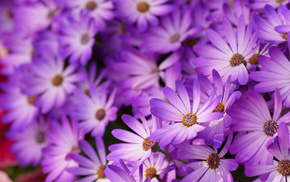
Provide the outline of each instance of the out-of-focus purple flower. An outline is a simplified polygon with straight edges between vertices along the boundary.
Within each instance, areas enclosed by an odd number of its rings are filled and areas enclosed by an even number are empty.
[[[211,94],[203,105],[201,103],[201,93],[199,80],[195,79],[193,83],[192,94],[193,98],[191,100],[187,91],[181,81],[177,80],[176,85],[177,94],[170,88],[166,86],[163,90],[165,95],[169,103],[163,100],[157,99],[151,99],[150,103],[151,107],[151,113],[157,117],[163,120],[173,122],[166,126],[162,127],[158,129],[150,136],[150,140],[155,141],[159,141],[160,146],[165,146],[171,143],[174,144],[178,144],[188,139],[192,139],[196,137],[197,133],[205,129],[208,122],[219,119],[224,115],[219,112],[212,112],[216,107],[221,100],[221,96],[218,96],[214,99],[216,95],[216,89],[213,90]]]
[[[247,60],[252,57],[258,48],[257,44],[258,34],[258,30],[252,34],[252,23],[251,21],[247,27],[245,24],[245,20],[242,14],[239,19],[237,30],[237,37],[228,18],[224,17],[223,22],[223,31],[227,32],[226,37],[228,43],[216,32],[210,29],[207,30],[207,36],[213,45],[196,45],[193,50],[198,53],[200,57],[196,58],[193,63],[198,67],[196,69],[197,73],[207,76],[212,80],[212,74],[211,76],[212,69],[216,69],[225,82],[227,78],[231,75],[232,82],[237,81],[242,85],[245,85],[249,79],[249,75],[245,65]]]
[[[22,93],[19,85],[16,85],[12,83],[2,83],[0,87],[3,92],[0,97],[1,97],[2,103],[1,101],[0,108],[5,111],[7,113],[3,116],[2,121],[4,123],[11,123],[12,121],[11,129],[14,130],[14,129],[21,130],[25,129],[29,124],[33,122],[33,121],[38,115],[39,110],[34,104],[36,97],[34,96],[28,96]]]
[[[223,10],[223,6],[225,3],[229,3],[232,1],[230,0],[206,0],[205,2],[204,0],[204,5],[208,10],[209,8],[210,13],[207,17],[206,20],[209,21],[213,21],[220,22],[220,21],[222,18],[224,14]]]
[[[184,6],[180,9],[178,9],[169,15],[165,16],[161,18],[161,26],[151,26],[146,33],[143,38],[144,42],[140,47],[142,49],[146,52],[159,53],[168,53],[172,51],[175,51],[181,47],[181,43],[186,39],[191,36],[192,36],[201,32],[203,28],[201,27],[192,27],[192,21],[191,10],[188,6]]]
[[[124,18],[127,23],[132,24],[136,22],[137,24],[138,30],[143,31],[147,29],[149,23],[153,25],[158,25],[159,23],[157,16],[162,16],[167,14],[173,11],[175,8],[172,4],[167,4],[168,0],[141,0],[143,1],[137,0],[125,0],[121,1],[117,0],[113,0],[115,4],[116,10],[116,16],[120,18]]]
[[[31,74],[25,78],[27,84],[27,88],[25,88],[25,92],[30,96],[37,96],[36,104],[39,104],[42,113],[46,113],[50,111],[54,107],[61,107],[65,103],[67,96],[73,92],[75,88],[75,84],[85,79],[86,75],[82,72],[77,72],[78,64],[72,64],[65,68],[64,67],[64,61],[57,56],[49,53],[47,50],[48,53],[41,58],[36,60],[29,67]]]
[[[105,131],[106,126],[107,126],[109,121],[114,121],[116,118],[118,109],[113,105],[116,94],[116,90],[115,88],[109,96],[108,89],[104,87],[96,87],[95,85],[91,84],[89,88],[89,92],[85,93],[77,89],[74,96],[79,99],[76,104],[76,111],[72,115],[81,121],[79,124],[79,128],[84,128],[85,133],[92,131],[91,136],[103,136]]]
[[[290,168],[289,141],[289,131],[286,124],[282,122],[279,126],[278,129],[278,143],[276,142],[273,143],[267,147],[267,150],[278,160],[273,160],[271,164],[248,165],[245,166],[245,172],[246,176],[252,177],[253,176],[259,176],[262,181],[266,181],[268,182],[272,181],[279,182],[284,182],[289,180],[290,178]]]
[[[88,12],[81,12],[80,17],[79,19],[70,21],[70,23],[68,24],[64,24],[61,28],[61,35],[59,38],[60,43],[61,47],[62,48],[60,52],[62,56],[66,58],[66,57],[70,56],[69,61],[71,62],[69,63],[74,63],[78,62],[82,65],[86,65],[86,64],[91,57],[92,55],[92,48],[95,42],[94,36],[95,36],[97,32],[97,28],[94,21],[93,20],[90,16]]]
[[[172,158],[177,159],[194,160],[194,161],[184,165],[177,170],[177,174],[181,176],[186,176],[180,182],[197,181],[215,181],[234,182],[230,171],[234,171],[238,168],[238,163],[233,159],[223,159],[224,156],[227,152],[230,146],[232,139],[232,134],[230,134],[225,145],[222,150],[218,153],[217,148],[211,149],[213,148],[203,145],[190,145],[185,143],[177,145],[176,146],[178,150],[171,153]]]
[[[96,147],[98,152],[96,153],[92,146],[85,140],[80,140],[79,145],[82,150],[87,156],[88,158],[78,154],[73,155],[70,157],[80,165],[80,167],[76,167],[68,168],[67,171],[73,174],[81,176],[87,176],[78,180],[78,182],[86,182],[90,181],[101,182],[110,182],[108,178],[106,178],[104,171],[107,167],[105,147],[101,137],[96,137]]]
[[[231,22],[233,24],[237,26],[238,20],[240,16],[240,15],[244,15],[245,19],[245,23],[247,24],[249,23],[252,16],[251,11],[249,7],[247,7],[247,1],[241,0],[233,0],[233,1],[229,3],[231,3],[231,5],[227,3],[224,3],[223,8],[224,15],[228,17],[228,18]],[[233,5],[232,6],[232,7],[229,6]]]
[[[48,142],[46,138],[47,133],[50,131],[50,123],[42,117],[39,118],[26,127],[22,127],[25,129],[23,131],[15,130],[11,130],[7,133],[7,137],[10,139],[15,141],[11,148],[12,153],[13,152],[17,154],[16,155],[15,159],[20,162],[21,166],[25,166],[31,163],[34,167],[35,166],[39,164],[43,156],[42,151],[42,149],[48,145]]]
[[[236,120],[230,127],[233,131],[248,132],[244,134],[236,137],[230,149],[231,154],[237,154],[235,158],[237,162],[242,163],[252,164],[265,163],[270,160],[272,160],[272,156],[266,149],[267,145],[272,141],[276,135],[278,127],[281,122],[289,122],[290,113],[280,117],[281,112],[282,108],[282,103],[280,94],[277,89],[274,94],[274,112],[273,116],[271,116],[266,102],[262,96],[254,91],[250,91],[246,92],[247,98],[242,98],[234,103],[235,104],[226,112]]]
[[[8,32],[12,31],[15,26],[15,23],[13,21],[13,10],[12,10],[14,5],[15,5],[13,1],[9,0],[2,0],[0,3],[0,34],[7,32]]]
[[[127,126],[132,129],[135,133],[130,132],[126,130],[120,129],[115,129],[111,132],[116,138],[127,143],[120,143],[109,146],[110,153],[108,154],[107,159],[111,161],[115,161],[116,160],[121,159],[128,162],[134,162],[134,166],[131,172],[132,175],[139,167],[152,153],[151,149],[155,142],[148,138],[155,129],[156,128],[149,129],[147,121],[143,116],[139,115],[140,119],[141,117],[142,125],[138,120],[131,116],[126,114],[122,116],[122,119]]]
[[[235,100],[240,98],[242,92],[238,91],[234,91],[231,87],[231,77],[228,77],[228,78],[225,84],[222,83],[222,79],[216,70],[213,70],[212,74],[213,76],[213,84],[205,77],[201,75],[199,75],[199,79],[201,84],[202,90],[209,96],[214,89],[217,88],[216,96],[217,94],[217,96],[221,95],[222,97],[219,103],[213,112],[219,112],[223,114],[223,117],[217,120],[212,121],[208,124],[207,128],[202,131],[198,134],[198,137],[205,139],[205,143],[208,145],[212,145],[216,148],[219,148],[222,144],[224,140],[224,135],[225,131],[230,128],[228,128],[232,121],[232,117],[231,117],[227,114],[226,110],[231,107]]]
[[[71,159],[72,155],[80,153],[79,145],[78,142],[84,138],[84,134],[78,129],[76,120],[71,120],[71,123],[66,116],[63,116],[60,124],[56,121],[52,122],[51,129],[47,136],[48,141],[49,145],[43,149],[44,158],[41,163],[43,167],[43,173],[49,173],[45,181],[50,182],[54,181],[59,182],[73,181],[76,176],[66,171],[66,168],[78,166],[78,163]]]
[[[290,2],[287,0],[251,0],[250,2],[249,0],[248,6],[253,9],[262,9],[267,5],[269,5],[273,7],[273,8],[277,8],[282,4],[286,5],[286,4]]]
[[[262,93],[268,92],[275,91],[276,88],[278,88],[281,94],[283,105],[287,107],[290,107],[290,97],[289,76],[290,64],[288,59],[287,58],[283,53],[283,52],[276,47],[272,47],[269,49],[269,53],[271,57],[271,58],[261,55],[258,60],[263,69],[262,71],[252,72],[250,76],[254,81],[261,82],[254,86],[255,91]]]

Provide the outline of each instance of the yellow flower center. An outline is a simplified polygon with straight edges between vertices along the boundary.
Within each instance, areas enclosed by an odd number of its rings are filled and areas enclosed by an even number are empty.
[[[206,161],[209,168],[214,169],[218,168],[218,167],[220,164],[220,158],[218,154],[216,153],[211,153],[208,157]]]
[[[286,160],[282,160],[278,162],[277,169],[279,173],[283,176],[289,176],[290,174],[290,162],[287,158]]]
[[[148,3],[143,1],[141,2],[139,2],[137,6],[137,10],[142,13],[144,13],[148,11],[150,7]]]
[[[93,1],[90,1],[86,3],[85,8],[87,10],[91,10],[92,11],[96,9],[97,8],[97,4]]]
[[[196,124],[197,118],[197,116],[193,113],[189,113],[185,115],[182,117],[182,124],[185,126],[189,127],[195,124]]]
[[[33,105],[36,99],[36,97],[34,96],[29,96],[28,99],[28,103],[31,105]]]
[[[265,122],[263,128],[264,133],[268,136],[272,137],[273,135],[277,133],[278,129],[278,125],[276,121],[272,120],[268,120],[270,121]]]
[[[254,54],[249,60],[249,62],[251,65],[260,64],[258,62],[258,58],[260,54],[256,53],[258,54]]]
[[[217,106],[212,112],[219,112],[223,114],[225,114],[225,108],[223,104],[221,103],[220,102]]]
[[[153,167],[149,167],[151,168],[146,169],[145,176],[146,178],[150,177],[151,179],[155,177],[157,172],[155,168]]]
[[[97,171],[98,178],[106,178],[106,176],[104,172],[104,171],[106,168],[106,166],[103,166],[103,165],[99,167]]]
[[[146,151],[155,143],[151,141],[150,141],[148,136],[146,139],[144,139],[142,146],[144,151]]]
[[[287,41],[287,39],[288,33],[285,33],[282,35],[282,39],[286,41]]]
[[[243,64],[245,63],[245,58],[240,54],[235,54],[231,57],[230,64],[232,67],[240,66],[238,65]]]
[[[53,78],[52,83],[54,86],[60,86],[61,85],[63,81],[63,77],[61,75],[57,75]]]

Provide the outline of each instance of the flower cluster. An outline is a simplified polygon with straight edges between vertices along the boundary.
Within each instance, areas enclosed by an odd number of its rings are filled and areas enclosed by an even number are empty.
[[[290,181],[290,144],[289,139],[290,117],[290,39],[287,35],[290,31],[290,0],[82,0],[1,0],[0,9],[0,181],[24,181],[69,182],[73,181],[86,182],[134,182],[179,181],[183,182],[214,181],[230,182],[247,180],[264,181]],[[14,164],[24,168],[22,174],[15,174],[9,170]],[[31,171],[35,178],[24,176]]]

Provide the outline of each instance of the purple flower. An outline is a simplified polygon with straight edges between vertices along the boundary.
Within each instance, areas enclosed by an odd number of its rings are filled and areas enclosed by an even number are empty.
[[[51,55],[48,54],[41,59],[36,61],[31,64],[29,68],[32,73],[26,78],[27,86],[24,92],[31,96],[37,96],[38,100],[37,101],[41,108],[41,113],[46,113],[50,111],[54,107],[59,108],[65,103],[67,96],[73,92],[75,88],[75,84],[85,79],[86,75],[81,72],[77,72],[77,66],[79,65],[73,64],[70,65],[66,68],[64,68],[64,61],[57,56]]]
[[[274,8],[278,8],[278,6],[282,5],[280,4],[285,4],[285,5],[290,2],[287,0],[253,0],[251,1],[250,2],[248,6],[253,9],[262,9],[266,6],[272,6]]]
[[[259,62],[263,69],[262,71],[252,72],[250,76],[254,81],[260,82],[254,87],[255,91],[262,93],[274,91],[277,87],[278,88],[281,94],[283,105],[287,107],[290,107],[290,102],[289,77],[290,63],[286,56],[283,53],[283,52],[276,47],[272,47],[269,49],[269,53],[271,57],[272,58],[269,58],[263,55],[259,56]]]
[[[245,85],[249,79],[249,75],[245,65],[248,60],[253,56],[256,51],[258,47],[256,43],[258,38],[258,30],[252,35],[252,21],[246,28],[244,16],[242,14],[239,19],[237,30],[237,37],[235,34],[232,26],[229,20],[225,16],[223,22],[223,29],[226,33],[227,42],[229,42],[229,44],[216,32],[210,29],[207,30],[207,35],[213,46],[209,45],[196,45],[193,50],[201,56],[194,60],[194,64],[198,67],[196,69],[197,73],[202,74],[211,78],[212,69],[216,69],[223,79],[224,83],[230,75],[233,82],[238,80],[239,84]]]
[[[121,0],[123,1],[114,0],[115,5],[116,9],[116,15],[117,17],[124,18],[126,22],[130,24],[137,23],[138,30],[143,31],[147,29],[149,23],[155,26],[159,24],[159,20],[158,20],[157,16],[162,16],[167,14],[173,11],[176,8],[172,5],[166,3],[170,0],[141,0],[143,1],[137,0]]]
[[[92,18],[90,17],[89,12],[81,12],[80,14],[80,18],[76,20],[71,21],[69,24],[64,24],[61,28],[61,35],[59,39],[61,46],[61,56],[66,57],[70,56],[69,61],[71,62],[69,63],[74,63],[78,62],[82,65],[86,65],[89,59],[91,58],[92,54],[92,48],[95,42],[94,36],[95,36],[97,32],[97,28]]]
[[[80,166],[81,167],[75,167],[69,168],[66,170],[73,174],[81,176],[87,176],[83,178],[78,180],[78,182],[96,181],[97,182],[109,182],[109,179],[107,179],[105,174],[104,171],[107,167],[105,147],[101,137],[96,137],[96,144],[97,150],[98,152],[96,153],[92,146],[86,141],[82,139],[79,143],[79,145],[84,153],[88,156],[87,157],[77,154],[71,156],[72,159],[77,162]]]
[[[109,146],[110,153],[108,154],[107,159],[111,161],[118,160],[116,159],[121,159],[128,162],[135,162],[132,170],[131,171],[131,175],[135,172],[143,162],[145,160],[153,153],[151,149],[154,144],[154,142],[148,138],[154,129],[149,129],[148,124],[146,120],[143,116],[139,115],[140,119],[141,117],[142,125],[138,120],[131,116],[126,114],[122,116],[122,119],[127,126],[132,129],[135,133],[130,132],[122,129],[114,129],[112,132],[113,136],[122,141],[127,143],[120,143]]]
[[[89,92],[85,93],[77,89],[74,96],[79,99],[76,104],[76,111],[72,115],[82,121],[78,124],[80,128],[84,128],[85,133],[92,131],[91,136],[103,136],[105,131],[106,126],[107,126],[109,121],[114,121],[116,118],[118,109],[113,105],[116,93],[116,88],[108,96],[108,89],[104,87],[96,87],[95,85],[91,84],[89,88]]]
[[[44,158],[41,163],[43,167],[43,173],[49,173],[45,181],[48,182],[57,181],[55,182],[71,181],[75,179],[75,175],[72,174],[66,171],[66,168],[78,166],[78,163],[71,159],[71,156],[80,152],[78,142],[84,137],[83,133],[79,131],[77,125],[77,121],[73,119],[70,123],[67,117],[63,116],[60,124],[56,121],[52,122],[51,130],[48,134],[47,137],[49,144],[46,148],[43,149]]]
[[[217,148],[211,149],[213,148],[203,145],[190,145],[185,143],[177,145],[176,146],[178,150],[173,152],[171,155],[173,159],[189,159],[194,161],[184,165],[177,170],[177,174],[181,176],[186,176],[180,182],[197,181],[217,181],[232,182],[233,180],[232,176],[230,171],[234,171],[238,168],[238,163],[233,159],[223,159],[224,156],[227,152],[230,146],[232,139],[232,134],[230,134],[225,145],[222,150],[218,153]]]
[[[204,104],[201,104],[201,93],[199,80],[195,79],[193,83],[192,94],[193,98],[191,100],[187,91],[184,86],[180,81],[176,80],[176,86],[177,94],[170,88],[166,86],[163,90],[165,95],[169,103],[163,100],[157,99],[151,99],[150,103],[151,107],[151,113],[157,117],[163,120],[172,122],[168,125],[162,127],[158,129],[150,136],[150,140],[155,141],[159,141],[160,146],[165,146],[171,143],[176,144],[180,143],[188,139],[192,139],[196,137],[197,133],[205,129],[208,122],[221,118],[223,114],[219,112],[212,112],[216,107],[220,101],[221,96],[214,98],[216,94],[216,90],[215,88]]]
[[[259,175],[261,176],[259,176],[262,181],[266,181],[268,182],[272,181],[279,182],[284,182],[289,180],[290,178],[290,165],[289,144],[289,131],[286,124],[282,122],[279,126],[278,129],[278,143],[276,142],[273,143],[267,147],[267,150],[278,160],[274,160],[273,159],[272,164],[268,164],[250,165],[245,166],[245,174],[250,177]]]
[[[154,26],[150,27],[146,33],[143,38],[146,41],[139,47],[146,52],[159,53],[167,53],[178,50],[181,46],[182,42],[189,37],[201,32],[203,28],[201,27],[192,27],[191,24],[192,24],[191,9],[185,5],[182,9],[178,9],[169,15],[165,16],[161,18],[161,26]]]
[[[271,116],[266,102],[263,97],[259,94],[253,91],[246,91],[246,98],[242,98],[236,102],[232,107],[227,110],[227,113],[231,116],[237,121],[230,126],[233,131],[248,132],[236,137],[230,149],[230,154],[237,154],[235,158],[237,162],[242,163],[247,162],[247,164],[257,164],[261,162],[265,162],[273,157],[267,152],[266,148],[269,142],[271,142],[276,135],[278,127],[281,122],[289,122],[290,113],[280,117],[281,112],[282,108],[282,103],[280,94],[277,89],[274,94],[274,112],[273,116]]]
[[[34,166],[38,165],[43,156],[42,149],[48,145],[48,142],[46,138],[47,133],[50,131],[50,123],[47,121],[42,117],[38,118],[40,119],[35,120],[22,131],[16,130],[11,130],[7,133],[7,137],[10,139],[15,141],[11,148],[12,153],[13,152],[17,154],[16,155],[15,159],[20,162],[21,166],[25,166],[31,163]]]

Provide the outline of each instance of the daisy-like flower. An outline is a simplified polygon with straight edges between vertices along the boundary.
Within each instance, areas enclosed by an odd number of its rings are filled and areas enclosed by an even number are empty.
[[[290,83],[289,79],[290,71],[289,73],[290,68],[290,64],[288,59],[287,58],[283,53],[283,52],[276,47],[272,47],[269,49],[269,53],[271,57],[271,58],[261,55],[258,60],[259,60],[260,65],[264,68],[263,69],[262,71],[251,72],[250,76],[254,81],[261,82],[254,86],[255,91],[262,93],[274,91],[277,87],[279,90],[282,98],[283,104],[283,106],[288,107],[290,107],[290,90],[289,83]]]
[[[266,102],[263,97],[259,94],[253,91],[247,91],[246,94],[247,98],[240,98],[232,107],[228,109],[227,113],[234,118],[237,122],[232,123],[230,127],[232,131],[244,132],[248,132],[235,138],[235,139],[231,146],[230,151],[231,154],[236,154],[235,158],[237,162],[242,163],[247,162],[247,164],[257,164],[261,162],[265,162],[273,157],[268,153],[266,149],[268,143],[272,141],[277,134],[278,127],[281,122],[285,122],[289,123],[290,112],[287,114],[281,117],[280,116],[282,108],[282,103],[279,91],[277,89],[274,94],[274,112],[273,116],[271,116]]]
[[[41,108],[41,113],[46,113],[50,111],[54,107],[59,108],[65,103],[67,96],[73,92],[75,88],[75,84],[86,78],[86,74],[81,72],[77,72],[78,64],[72,64],[65,68],[64,67],[64,61],[57,56],[52,55],[48,54],[44,56],[41,60],[37,60],[30,65],[28,69],[31,69],[31,74],[26,77],[25,80],[28,85],[24,92],[31,96],[37,96],[37,104],[39,104]]]
[[[181,47],[181,43],[185,40],[190,36],[193,36],[201,32],[203,28],[201,27],[191,27],[192,22],[191,9],[185,5],[182,9],[178,9],[169,15],[165,16],[161,18],[161,26],[151,26],[148,30],[144,36],[144,43],[139,47],[146,52],[161,53],[168,53],[172,51],[175,51]]]
[[[160,128],[155,131],[150,137],[150,141],[159,141],[160,146],[165,146],[169,144],[178,144],[188,139],[192,139],[196,137],[197,133],[205,129],[206,127],[205,123],[215,120],[219,119],[224,115],[219,112],[212,112],[216,107],[221,100],[221,96],[218,96],[214,99],[216,95],[216,89],[213,90],[211,94],[203,105],[200,103],[201,99],[201,95],[200,84],[198,79],[194,79],[193,83],[192,94],[193,97],[191,101],[188,93],[181,81],[177,80],[176,85],[177,94],[170,88],[166,86],[163,90],[164,94],[169,102],[169,103],[163,100],[157,99],[151,99],[150,103],[151,107],[151,113],[157,117],[163,120],[173,122],[166,126]]]
[[[40,117],[40,118],[31,123],[28,127],[23,127],[26,128],[22,131],[16,130],[11,130],[11,131],[7,133],[7,137],[10,139],[15,141],[11,148],[12,153],[13,152],[17,154],[16,155],[15,159],[20,162],[21,166],[25,166],[31,163],[34,167],[35,166],[39,164],[43,156],[42,151],[42,149],[48,145],[48,142],[46,138],[47,133],[50,131],[50,124],[42,117]]]
[[[70,123],[67,117],[63,116],[60,124],[56,121],[52,122],[51,130],[48,134],[47,137],[49,145],[43,149],[44,158],[41,163],[43,167],[43,173],[49,173],[45,181],[48,182],[56,181],[54,182],[73,181],[76,176],[66,171],[66,168],[78,166],[78,163],[71,159],[72,155],[80,153],[79,145],[78,142],[84,138],[83,133],[79,131],[77,125],[77,121],[73,119]]]
[[[61,35],[59,38],[60,43],[61,47],[61,56],[66,57],[70,56],[69,60],[71,64],[72,63],[78,62],[82,65],[86,65],[86,64],[91,57],[92,55],[92,48],[95,42],[94,36],[96,35],[97,31],[97,27],[95,23],[91,17],[90,18],[89,12],[81,12],[80,14],[80,18],[76,20],[72,20],[69,24],[63,24],[60,30],[61,30]]]
[[[273,160],[271,164],[248,165],[245,166],[245,174],[250,177],[252,176],[256,176],[260,175],[260,179],[263,181],[270,182],[276,181],[274,182],[282,182],[289,181],[290,179],[290,163],[289,142],[289,131],[286,124],[281,122],[278,128],[278,143],[276,142],[273,143],[267,147],[267,150],[278,160]]]
[[[116,160],[121,159],[127,162],[135,162],[132,171],[131,169],[131,174],[133,174],[146,159],[149,158],[152,153],[151,147],[155,145],[153,141],[149,139],[150,135],[155,128],[149,129],[147,121],[143,116],[139,115],[140,119],[141,117],[142,125],[138,120],[131,116],[126,114],[122,116],[123,122],[130,128],[136,133],[134,133],[121,129],[114,129],[112,132],[113,136],[122,141],[127,143],[120,143],[109,146],[110,153],[108,154],[107,159],[111,161],[115,161]]]
[[[197,66],[196,71],[200,74],[207,76],[212,80],[212,76],[211,73],[213,69],[216,69],[225,82],[230,75],[233,82],[238,80],[241,85],[245,85],[249,79],[249,75],[245,65],[247,60],[253,56],[256,51],[258,47],[256,42],[258,38],[258,30],[252,35],[252,23],[251,21],[247,27],[245,25],[245,20],[243,15],[241,15],[238,22],[237,31],[237,37],[235,34],[232,26],[229,20],[224,16],[223,23],[223,31],[227,32],[226,36],[228,44],[226,42],[218,33],[210,29],[207,30],[207,35],[209,39],[213,45],[196,45],[193,50],[201,56],[194,60],[194,64]]]
[[[180,182],[197,181],[217,181],[232,182],[233,180],[232,176],[230,171],[234,171],[238,168],[238,163],[233,159],[224,159],[223,157],[227,152],[230,146],[232,139],[232,134],[230,134],[225,145],[222,150],[218,153],[217,148],[211,149],[213,148],[203,145],[190,145],[185,143],[177,145],[176,146],[178,150],[173,152],[171,155],[173,159],[183,159],[187,160],[189,159],[195,161],[186,164],[177,170],[177,174],[182,176],[186,176]]]
[[[173,5],[166,3],[170,1],[168,0],[125,0],[121,1],[117,0],[114,0],[115,5],[116,9],[116,16],[122,18],[124,18],[127,23],[132,24],[136,22],[137,22],[137,26],[139,31],[145,31],[147,28],[149,23],[153,25],[158,25],[159,23],[157,16],[162,16],[167,14],[171,12],[175,9]]]
[[[34,96],[28,96],[22,93],[20,87],[19,89],[19,85],[16,85],[12,83],[2,83],[0,88],[3,92],[0,96],[0,97],[2,101],[0,105],[0,108],[6,112],[2,119],[3,124],[4,123],[11,123],[12,121],[11,130],[18,129],[16,130],[25,129],[30,123],[34,122],[33,121],[38,115],[39,110],[34,104],[36,97]]]
[[[108,89],[102,86],[97,88],[95,85],[91,84],[89,88],[89,92],[85,93],[77,89],[74,96],[79,99],[76,105],[76,112],[72,115],[82,121],[78,124],[80,128],[84,128],[85,133],[92,131],[91,136],[103,136],[105,131],[105,127],[107,126],[109,121],[114,121],[116,118],[118,109],[113,105],[116,94],[116,88],[108,96]]]
[[[204,90],[205,94],[209,96],[214,89],[217,88],[216,96],[221,95],[222,97],[218,105],[213,111],[214,112],[219,112],[223,114],[223,117],[217,120],[211,121],[208,125],[206,129],[202,131],[198,134],[198,137],[205,139],[205,143],[208,145],[212,145],[216,148],[220,147],[224,140],[224,134],[228,127],[232,121],[232,117],[229,116],[226,112],[228,108],[230,108],[235,101],[236,99],[240,98],[242,92],[238,91],[234,91],[231,87],[231,77],[228,77],[228,78],[225,84],[222,83],[222,80],[220,76],[216,70],[213,70],[212,74],[213,76],[213,85],[205,76],[199,75],[199,79],[201,83],[202,90]]]
[[[84,153],[89,157],[87,158],[78,154],[73,155],[70,157],[80,165],[80,167],[77,167],[69,168],[66,170],[73,174],[82,176],[86,176],[86,177],[79,179],[78,182],[86,182],[90,181],[101,182],[111,182],[106,177],[104,171],[107,167],[105,147],[101,137],[96,137],[96,147],[98,152],[96,153],[92,146],[86,141],[82,139],[79,143],[79,145]]]

